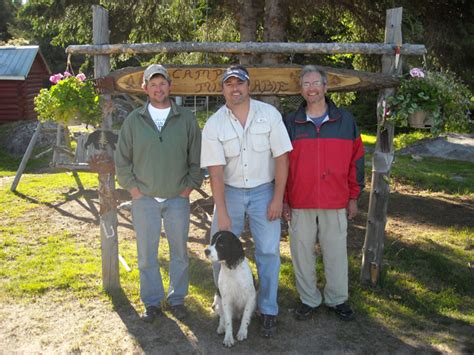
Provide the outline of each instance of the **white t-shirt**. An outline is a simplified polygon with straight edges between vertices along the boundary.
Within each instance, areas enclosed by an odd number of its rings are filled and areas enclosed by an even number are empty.
[[[158,108],[154,107],[150,104],[148,106],[148,111],[158,130],[159,131],[161,132],[161,130],[165,123],[170,111],[171,107],[170,107],[163,109]]]
[[[171,107],[170,107],[163,109],[157,108],[149,104],[148,107],[148,111],[151,117],[157,128],[160,132],[165,123],[170,111]],[[158,202],[162,202],[166,201],[166,199],[158,197],[154,197]]]
[[[252,188],[273,181],[275,176],[275,165],[274,158],[292,150],[292,146],[281,115],[275,107],[259,101],[251,99],[249,112],[245,127],[244,128],[226,105],[222,107],[208,119],[202,133],[201,168],[224,164],[224,183],[237,188]]]

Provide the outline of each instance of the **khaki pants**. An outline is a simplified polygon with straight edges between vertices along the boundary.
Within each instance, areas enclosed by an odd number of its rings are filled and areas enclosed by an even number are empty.
[[[322,294],[317,288],[316,261],[315,245],[319,241],[323,258],[324,270],[326,281],[324,289],[324,303],[328,306],[334,306],[345,302],[348,298],[348,272],[347,249],[347,222],[346,209],[331,210],[317,209],[292,209],[292,218],[289,229],[291,254],[296,280],[296,286],[302,302],[312,307],[318,307],[322,302]]]

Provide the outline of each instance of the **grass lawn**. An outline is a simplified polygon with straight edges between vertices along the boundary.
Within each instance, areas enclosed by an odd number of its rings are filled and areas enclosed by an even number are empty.
[[[364,234],[365,214],[351,230],[360,238],[350,249],[350,287],[351,301],[362,319],[378,322],[395,334],[418,337],[417,332],[426,333],[423,341],[433,346],[452,346],[459,340],[455,335],[440,336],[454,326],[474,328],[474,164],[470,163],[426,158],[416,162],[409,157],[397,157],[391,173],[393,193],[388,207],[402,206],[388,217],[382,284],[375,288],[363,288],[359,282],[361,259],[361,238]],[[89,207],[86,201],[96,197],[97,177],[93,174],[79,174],[86,190],[82,192],[77,190],[72,173],[35,174],[33,170],[45,162],[32,162],[22,179],[16,194],[9,191],[12,176],[20,161],[0,151],[0,291],[0,303],[28,303],[48,294],[56,301],[64,295],[72,295],[86,304],[96,297],[108,302],[109,296],[102,291],[100,240],[97,219],[90,213],[80,217],[67,219],[69,211],[62,207],[75,202],[86,211]],[[196,242],[197,248],[191,250],[189,306],[207,317],[214,292],[208,262],[204,260],[198,249],[202,245]],[[133,270],[128,273],[120,266],[120,280],[125,295],[136,309],[143,309],[139,299],[138,278],[135,242],[128,227],[120,241],[120,253]],[[283,242],[279,301],[282,309],[291,308],[297,296],[294,283],[293,271],[286,238]],[[403,207],[415,209],[423,204],[427,204],[427,221],[412,220]],[[164,277],[167,284],[167,262],[169,255],[167,243],[161,243],[159,256],[164,266]],[[445,207],[446,220],[433,220],[428,217],[440,203]],[[456,220],[447,219],[456,211],[471,214],[470,222],[457,224]],[[364,134],[363,139],[367,146],[375,144],[374,135]],[[400,146],[418,138],[405,136],[397,138]],[[367,159],[367,175],[370,179],[370,155]],[[60,223],[54,217],[58,212],[62,215]],[[453,176],[461,176],[463,181],[453,180]],[[317,269],[322,271],[322,263],[318,260]],[[324,282],[324,277],[320,277],[320,287]]]

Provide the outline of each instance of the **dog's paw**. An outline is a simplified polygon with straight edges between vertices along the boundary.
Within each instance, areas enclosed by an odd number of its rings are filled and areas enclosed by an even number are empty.
[[[224,325],[219,324],[218,328],[217,329],[217,334],[219,334],[219,335],[224,333],[225,332],[225,328]]]
[[[247,339],[247,329],[240,329],[237,335],[237,340],[239,341],[243,341],[243,340]]]
[[[224,346],[229,348],[233,346],[234,344],[234,339],[231,333],[229,336],[227,333],[224,339],[223,344]]]

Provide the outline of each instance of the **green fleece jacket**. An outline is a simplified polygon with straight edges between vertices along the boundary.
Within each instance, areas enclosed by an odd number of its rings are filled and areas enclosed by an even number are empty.
[[[143,194],[154,197],[167,198],[173,198],[179,195],[186,187],[199,188],[202,182],[202,176],[200,166],[201,132],[194,115],[189,109],[178,106],[172,101],[170,112],[160,133],[149,114],[147,107],[148,102],[142,107],[138,108],[131,112],[124,122],[120,131],[115,157],[116,175],[121,186],[128,190],[136,186]]]

